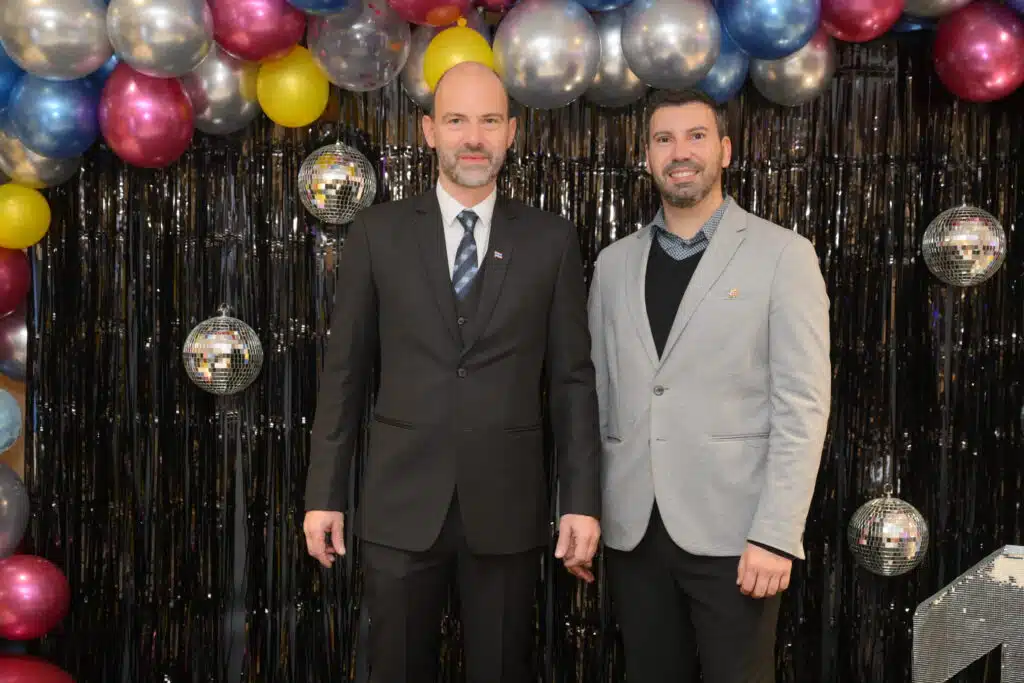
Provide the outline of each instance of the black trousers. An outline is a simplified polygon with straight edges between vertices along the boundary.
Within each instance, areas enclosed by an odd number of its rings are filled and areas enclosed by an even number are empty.
[[[436,683],[438,677],[442,615],[451,588],[456,585],[460,604],[467,683],[531,683],[535,681],[534,636],[535,596],[541,569],[541,550],[509,555],[475,555],[466,544],[457,500],[453,500],[445,523],[434,545],[425,552],[411,552],[364,542],[365,599],[369,610],[369,653],[370,683]]]
[[[702,671],[704,683],[773,683],[775,679],[775,637],[781,594],[765,599],[754,599],[742,594],[736,582],[739,557],[708,557],[692,555],[679,548],[669,535],[655,506],[645,537],[633,551],[624,552],[606,548],[606,569],[614,610],[624,642],[624,659],[627,683],[689,683],[701,680],[698,674]]]

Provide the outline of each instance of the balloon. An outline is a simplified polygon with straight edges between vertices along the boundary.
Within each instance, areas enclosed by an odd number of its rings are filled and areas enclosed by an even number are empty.
[[[120,62],[120,60],[115,53],[97,70],[86,78],[101,91],[109,77]]]
[[[1024,14],[1024,0],[1007,0],[1007,4],[1016,11],[1021,14]]]
[[[121,60],[141,74],[162,78],[176,78],[191,72],[201,63],[211,48],[214,41],[212,14],[205,0],[111,0],[107,11],[107,28],[111,44]]]
[[[320,117],[326,109],[330,92],[330,86],[327,78],[306,49],[297,45],[284,57],[265,62],[260,66],[257,78],[257,97],[262,109],[271,120],[280,125],[292,128],[309,125]]]
[[[783,106],[797,106],[807,103],[821,95],[830,84],[836,68],[837,57],[834,40],[821,28],[808,43],[794,54],[775,60],[752,60],[750,67],[751,79],[757,90],[768,100]]]
[[[33,640],[48,634],[66,615],[70,605],[70,587],[64,574],[52,563],[40,557],[25,555],[14,555],[0,560],[0,637],[12,640]]]
[[[736,44],[724,30],[721,37],[721,49],[718,57],[710,72],[695,87],[710,96],[719,104],[723,104],[737,95],[745,83],[749,70],[750,58]]]
[[[0,389],[0,452],[5,452],[11,448],[21,435],[23,416],[18,402],[6,389]],[[0,556],[10,555],[20,542],[20,534],[17,539],[11,539],[7,525],[9,511],[7,507],[10,495],[10,483],[7,472],[10,468],[0,462]],[[20,250],[13,253],[21,254]],[[17,483],[21,484],[18,478]]]
[[[30,517],[30,503],[27,490],[20,476],[6,464],[0,463],[0,558],[9,556],[15,552],[23,539]],[[0,390],[0,423],[2,430],[0,447],[5,451],[12,447],[21,435],[23,418],[19,403],[7,390]],[[0,673],[0,683],[4,680]]]
[[[36,76],[53,80],[70,80],[85,77],[100,68],[113,52],[107,36],[106,9],[102,0],[3,0],[0,16],[0,38],[7,53],[23,70]]]
[[[933,49],[933,61],[938,77],[948,90],[961,99],[976,102],[988,102],[1002,99],[1024,84],[1024,20],[1007,7],[988,0],[979,0],[940,19],[937,27]]]
[[[480,33],[468,27],[464,19],[459,19],[459,25],[441,31],[430,43],[424,53],[423,67],[424,79],[429,89],[433,92],[444,73],[461,62],[477,62],[493,70],[493,54],[490,44]]]
[[[8,111],[9,129],[27,148],[43,156],[58,159],[77,157],[89,149],[99,135],[97,115],[100,91],[89,79],[60,82],[50,81],[31,75],[27,75],[21,79],[12,92]]]
[[[428,86],[424,76],[424,55],[433,38],[445,29],[422,25],[414,28],[411,33],[409,56],[399,76],[404,92],[422,109],[427,110],[431,109],[433,98],[433,90]],[[473,11],[466,18],[467,26],[488,40],[490,31],[479,12]]]
[[[708,0],[637,0],[626,8],[621,40],[626,61],[639,78],[652,87],[664,89],[685,89],[693,86],[705,77],[715,63],[720,50],[721,28],[717,14]]]
[[[15,311],[19,305],[23,303],[31,286],[31,272],[27,256],[24,252],[19,249],[0,248],[0,317],[8,315]],[[0,438],[0,452],[7,449],[2,446],[2,438]]]
[[[607,12],[626,7],[633,0],[575,0],[591,12]]]
[[[781,58],[794,53],[808,43],[818,30],[820,22],[820,0],[716,0],[716,8],[724,30],[728,32],[739,48],[755,59],[772,60]]]
[[[144,168],[163,168],[177,161],[189,147],[194,133],[194,116],[192,106],[179,81],[175,79],[165,79],[144,75],[123,62],[115,68],[102,92],[99,109],[99,122],[102,135],[114,153],[131,165]]]
[[[0,659],[0,683],[74,683],[71,676],[52,664],[36,657],[21,655],[2,655]]]
[[[2,45],[0,45],[0,115],[6,110],[12,90],[24,72],[18,66],[7,54],[4,50]]]
[[[11,249],[25,249],[38,243],[48,231],[51,219],[51,212],[46,199],[38,190],[12,183],[0,186],[0,247]]]
[[[475,6],[484,9],[485,11],[503,14],[509,10],[517,4],[518,0],[475,0]]]
[[[523,0],[510,11],[498,26],[494,41],[495,70],[502,79],[511,98],[528,107],[539,109],[560,108],[579,98],[592,84],[600,66],[601,54],[600,34],[590,14],[580,5],[572,0]]]
[[[243,61],[229,54],[215,44],[206,58],[196,70],[180,79],[183,87],[192,104],[196,128],[206,133],[220,135],[234,133],[246,127],[262,112],[256,95],[259,66],[254,62]]]
[[[905,12],[912,17],[927,19],[928,18],[938,18],[949,14],[969,4],[972,0],[905,0]]]
[[[593,82],[584,94],[584,98],[596,105],[615,108],[627,106],[634,103],[646,94],[648,87],[630,68],[624,57],[621,39],[625,13],[624,9],[615,9],[595,15],[593,19],[600,35],[601,57],[598,71]]]
[[[4,126],[0,126],[0,170],[14,182],[29,188],[38,189],[57,186],[69,180],[78,172],[82,162],[81,157],[54,159],[40,155],[26,148],[22,142],[9,131],[7,122]]]
[[[322,17],[315,17],[310,21],[307,37],[310,52],[331,81],[343,89],[360,92],[380,89],[395,79],[407,62],[410,48],[411,32],[409,25],[393,9],[377,0],[360,0],[360,3],[340,13]]]
[[[920,31],[934,30],[936,23],[936,19],[918,18],[905,14],[896,23],[891,30],[896,33],[904,33]]]
[[[350,0],[288,0],[289,4],[306,14],[319,15],[333,14],[345,10],[350,4]]]
[[[835,38],[847,42],[865,42],[876,39],[886,33],[896,24],[903,12],[904,0],[822,0],[821,15],[821,22],[826,31]]]
[[[18,381],[25,381],[27,372],[27,355],[28,337],[25,306],[24,304],[13,313],[0,319],[0,372],[12,379]]]
[[[387,4],[404,20],[416,24],[442,27],[453,24],[456,20],[469,14],[472,10],[472,0],[387,0]]]
[[[303,13],[283,0],[210,0],[215,39],[226,51],[244,60],[258,61],[274,56],[281,56],[301,41],[306,29],[306,18]]]

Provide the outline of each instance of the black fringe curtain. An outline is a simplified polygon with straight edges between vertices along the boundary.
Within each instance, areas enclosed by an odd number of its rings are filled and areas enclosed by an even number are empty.
[[[359,552],[349,553],[348,566],[325,571],[306,555],[301,530],[302,495],[322,347],[334,298],[335,269],[345,230],[318,224],[301,208],[296,187],[299,165],[309,152],[340,137],[360,148],[380,170],[382,202],[430,188],[435,162],[420,136],[417,112],[396,86],[382,92],[340,97],[338,125],[321,124],[308,131],[277,130],[265,121],[228,140],[199,137],[186,157],[164,173],[130,168],[100,148],[73,182],[49,192],[55,218],[50,234],[34,251],[35,283],[31,308],[27,476],[34,507],[31,550],[63,566],[73,587],[73,607],[63,626],[37,648],[83,683],[306,683],[362,680]],[[843,47],[832,90],[810,105],[790,110],[768,104],[749,87],[729,110],[736,159],[726,178],[729,191],[743,207],[812,238],[818,250],[832,297],[834,392],[829,436],[806,535],[808,560],[799,564],[781,616],[777,663],[780,683],[903,683],[911,681],[912,616],[916,605],[994,549],[1022,541],[1024,472],[1021,378],[1024,246],[1016,234],[1023,196],[1024,93],[985,107],[954,101],[933,77],[926,34]],[[642,165],[642,111],[604,112],[579,103],[556,112],[525,112],[517,145],[502,179],[503,191],[576,221],[588,265],[602,247],[644,225],[657,205]],[[538,660],[546,683],[609,683],[623,681],[621,655],[604,585],[580,586],[552,563],[539,578],[544,590],[537,606]],[[905,577],[879,578],[856,568],[844,541],[847,522],[856,507],[877,494],[890,467],[896,474],[896,493],[922,510],[931,525],[933,542],[925,563]],[[937,214],[964,201],[992,212],[1008,230],[1009,256],[1000,274],[978,288],[950,291],[929,274],[918,249],[924,229]],[[256,329],[266,352],[261,376],[246,392],[218,399],[192,386],[181,364],[181,345],[193,325],[216,314],[222,304]],[[458,618],[445,619],[445,681],[460,681]],[[956,681],[997,682],[998,656],[985,657]]]

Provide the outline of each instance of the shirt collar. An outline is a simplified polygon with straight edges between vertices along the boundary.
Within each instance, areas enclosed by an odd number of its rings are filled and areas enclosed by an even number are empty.
[[[465,207],[445,190],[439,181],[436,185],[436,192],[444,226],[451,226],[457,217],[464,210],[469,209],[477,213],[479,224],[490,226],[496,201],[497,193],[495,188],[487,197],[475,206],[471,207]]]
[[[685,239],[669,231],[665,221],[663,208],[659,208],[658,212],[650,224],[655,233],[663,235],[672,239],[688,245],[703,240],[710,241],[717,229],[732,199],[727,194],[716,211],[705,223],[691,239]]]

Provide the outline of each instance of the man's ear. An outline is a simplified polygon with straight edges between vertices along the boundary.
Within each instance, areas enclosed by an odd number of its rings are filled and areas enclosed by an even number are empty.
[[[422,130],[427,143],[430,148],[435,148],[435,135],[434,137],[435,130],[433,118],[428,114],[424,114],[421,121]]]

